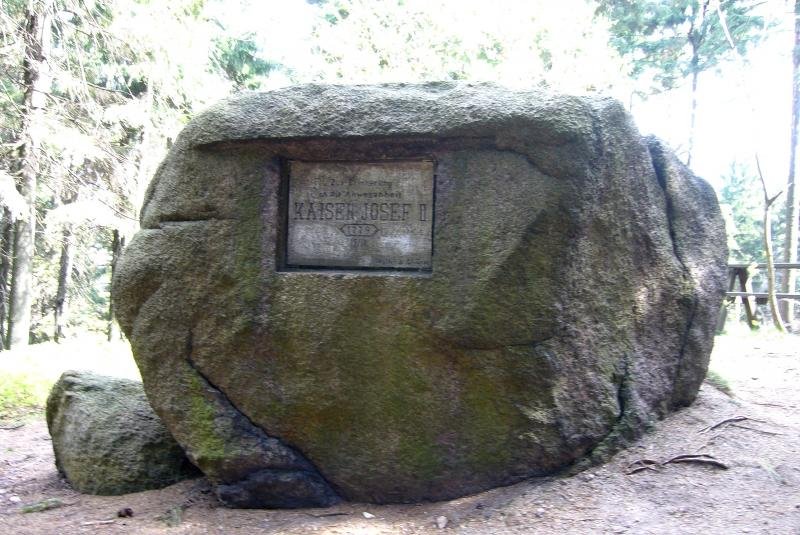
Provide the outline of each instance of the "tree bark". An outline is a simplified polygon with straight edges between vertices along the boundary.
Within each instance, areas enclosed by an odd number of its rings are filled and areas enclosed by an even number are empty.
[[[783,252],[784,261],[788,263],[797,263],[798,235],[800,224],[798,213],[798,202],[795,185],[797,172],[798,130],[800,119],[800,0],[795,0],[794,12],[795,16],[794,41],[792,75],[792,109],[790,133],[790,158],[786,192],[787,192],[785,215],[786,231]],[[797,271],[790,269],[785,272],[780,290],[785,293],[792,293],[796,290]],[[786,322],[791,326],[794,320],[794,302],[786,299],[781,305],[781,313]]]
[[[773,197],[769,197],[765,180],[761,168],[757,154],[756,156],[756,165],[762,188],[764,200],[763,219],[763,242],[765,250],[767,269],[768,295],[768,301],[773,323],[776,329],[781,332],[786,332],[781,317],[776,294],[776,288],[772,238],[771,231],[771,210],[772,206],[782,192],[780,192]]]
[[[781,332],[785,331],[778,304],[776,297],[774,260],[773,259],[773,250],[771,232],[771,205],[775,198],[771,198],[770,202],[765,203],[764,212],[764,243],[767,260],[768,292],[768,296],[769,306],[775,328]]]
[[[697,5],[691,4],[692,13],[691,14],[690,25],[687,36],[692,52],[692,56],[690,61],[691,79],[691,101],[690,122],[687,145],[687,153],[686,164],[688,168],[691,164],[694,148],[695,133],[697,109],[697,96],[698,80],[700,69],[700,47],[705,37],[705,31],[704,26],[709,4],[706,0],[702,5],[700,12],[696,11]]]
[[[68,295],[72,280],[73,262],[73,233],[72,222],[64,221],[61,227],[61,250],[59,262],[59,270],[56,293],[53,308],[54,319],[53,334],[54,341],[58,343],[61,339],[66,338],[66,330],[69,308]],[[53,211],[77,201],[78,192],[65,192],[65,185],[62,179],[58,184],[53,196]]]
[[[66,324],[68,320],[68,290],[71,282],[71,278],[73,261],[73,237],[71,225],[66,223],[62,231],[62,246],[61,251],[58,284],[55,301],[54,312],[54,340],[58,343],[62,338],[66,338]]]
[[[112,283],[116,269],[117,263],[124,248],[125,240],[124,236],[121,236],[119,230],[115,229],[113,232],[113,237],[111,247],[112,258],[111,261],[111,277]],[[121,338],[121,334],[115,318],[113,292],[109,292],[109,310],[108,315],[109,319],[107,335],[109,341]]]
[[[10,210],[4,208],[3,213],[2,224],[0,224],[0,333],[0,351],[8,347],[5,336],[8,317],[8,304],[9,276],[11,268],[11,258],[13,235],[14,221],[13,216]]]
[[[687,167],[691,165],[691,163],[694,147],[695,127],[696,123],[697,103],[698,72],[695,69],[692,73],[691,100],[691,110],[687,154],[687,159],[686,163]],[[695,62],[693,58],[693,64]]]
[[[31,320],[33,264],[35,245],[37,180],[39,172],[39,153],[43,126],[45,99],[50,86],[50,78],[46,58],[51,42],[51,17],[40,0],[29,0],[26,16],[25,40],[23,113],[18,158],[19,166],[18,189],[27,204],[26,214],[16,223],[13,253],[12,283],[10,299],[9,330],[8,341],[11,348],[25,346],[29,343],[29,333]]]

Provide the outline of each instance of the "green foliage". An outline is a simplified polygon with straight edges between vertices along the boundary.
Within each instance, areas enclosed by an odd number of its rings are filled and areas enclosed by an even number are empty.
[[[126,342],[116,341],[112,343],[106,342],[104,337],[84,335],[78,338],[66,340],[59,344],[52,342],[41,343],[18,350],[7,351],[0,353],[0,419],[6,420],[15,418],[35,410],[39,410],[44,407],[51,387],[64,371],[72,369],[91,369],[100,374],[132,378],[138,378],[138,372]]]
[[[729,243],[730,253],[730,261],[738,263],[757,262],[762,263],[766,261],[763,240],[763,220],[764,198],[759,178],[750,168],[742,164],[734,163],[728,174],[723,177],[723,186],[720,192],[720,203],[724,211],[729,211],[727,234],[733,243]],[[773,220],[772,227],[772,233],[775,240],[780,240],[785,232],[785,222],[781,220]],[[756,277],[756,283],[761,282]]]
[[[706,376],[706,382],[710,384],[722,392],[729,396],[733,397],[733,391],[728,380],[724,378],[721,374],[713,370],[709,369]]]
[[[763,195],[758,177],[747,167],[739,164],[733,164],[728,174],[723,177],[723,186],[720,192],[720,203],[730,209],[732,227],[727,228],[728,235],[733,239],[733,246],[730,250],[730,261],[735,262],[765,262],[763,239]]]
[[[312,32],[313,54],[302,72],[291,72],[294,80],[348,83],[409,82],[436,80],[490,80],[509,85],[541,85],[573,92],[581,92],[610,87],[619,80],[619,57],[607,46],[605,28],[593,21],[593,7],[581,0],[565,0],[559,3],[531,2],[510,3],[501,9],[481,2],[460,2],[390,1],[377,3],[366,0],[328,0],[312,2],[316,16]]]
[[[183,519],[183,515],[186,508],[186,505],[177,505],[179,506],[174,506],[166,510],[163,514],[156,517],[157,520],[164,522],[167,527],[176,527],[180,525]]]
[[[40,124],[35,125],[40,138],[37,208],[36,256],[34,262],[34,302],[31,333],[33,341],[51,340],[63,241],[69,236],[74,264],[66,281],[69,325],[77,331],[105,330],[108,320],[111,229],[128,236],[135,230],[138,210],[147,183],[175,136],[196,109],[222,97],[232,89],[253,88],[277,65],[263,58],[251,36],[233,38],[205,12],[208,2],[201,0],[180,0],[173,2],[122,0],[112,3],[95,0],[44,0],[32,4],[42,17],[48,17],[52,43],[44,52],[48,74],[51,81]],[[26,84],[23,74],[27,42],[34,38],[25,34],[27,1],[4,2],[0,11],[0,90],[4,98],[0,98],[0,142],[4,157],[0,159],[0,175],[14,177],[19,167],[16,147],[27,113],[22,105]]]
[[[650,77],[655,91],[672,89],[683,79],[707,70],[732,57],[736,54],[744,55],[748,48],[757,43],[766,25],[763,17],[752,14],[757,2],[749,0],[731,0],[719,3],[719,12],[714,8],[715,4],[708,0],[600,0],[597,13],[608,18],[611,23],[610,44],[630,61],[630,75],[636,78]],[[731,48],[721,17],[724,21],[735,49]]]
[[[215,40],[216,48],[213,53],[212,58],[213,65],[222,71],[228,79],[234,83],[237,88],[256,89],[260,86],[260,78],[277,68],[276,64],[261,58],[259,49],[253,39],[254,35],[250,34],[240,38],[232,37],[222,37]]]
[[[306,0],[304,5],[311,39],[306,63],[271,58],[275,44],[266,44],[276,21],[240,15],[259,3],[200,0],[153,1],[149,0],[42,0],[30,4],[51,16],[52,43],[46,62],[52,76],[41,128],[40,162],[32,334],[35,341],[51,340],[62,243],[66,232],[71,233],[74,262],[68,281],[69,325],[73,331],[104,331],[108,317],[111,229],[128,236],[134,231],[146,184],[176,136],[193,113],[232,91],[261,88],[278,73],[291,82],[344,82],[351,83],[453,79],[497,80],[510,85],[542,85],[576,93],[619,86],[620,57],[608,45],[607,27],[596,23],[594,6],[582,1],[511,3],[502,10],[476,1],[459,3],[398,0],[377,3],[366,0]],[[691,73],[711,68],[731,55],[712,2],[695,0],[602,0],[597,10],[611,24],[613,49],[631,60],[631,72],[639,77],[649,73],[662,89]],[[17,145],[24,120],[25,21],[27,0],[4,0],[0,12],[0,176],[14,176],[18,166]],[[758,194],[730,191],[741,258],[760,258],[759,214],[743,204],[760,198]],[[753,1],[729,0],[720,3],[733,39],[740,51],[756,43],[764,21],[752,13]],[[280,21],[279,10],[269,6],[264,12]]]
[[[60,499],[54,498],[48,498],[23,506],[21,510],[22,514],[42,512],[68,505]]]
[[[8,373],[0,374],[0,419],[5,420],[17,418],[31,411],[41,409],[45,403],[51,383],[34,374],[24,373]]]

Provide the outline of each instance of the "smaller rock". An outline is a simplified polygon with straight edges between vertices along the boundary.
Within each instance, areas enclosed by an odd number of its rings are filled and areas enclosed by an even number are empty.
[[[376,516],[368,512],[363,512],[362,514],[365,519],[372,519]]]
[[[106,377],[86,372],[66,371],[53,387],[47,401],[46,416],[58,470],[77,491],[90,494],[115,495],[160,488],[200,474],[186,459],[183,451],[166,429],[149,404],[140,382],[127,379]]]
[[[536,508],[535,515],[538,517],[542,517],[545,513],[546,512],[544,508],[538,508],[537,510]]]
[[[436,524],[439,529],[444,529],[447,527],[448,523],[448,518],[445,516],[438,516],[436,519]]]
[[[582,473],[581,479],[586,482],[589,482],[595,479],[595,475],[590,473],[584,473],[583,475]]]
[[[134,516],[134,513],[132,509],[128,507],[121,509],[117,512],[117,517],[122,518],[129,518]]]
[[[12,503],[19,503],[21,502],[21,498],[15,495],[13,495],[8,498],[8,500]]]

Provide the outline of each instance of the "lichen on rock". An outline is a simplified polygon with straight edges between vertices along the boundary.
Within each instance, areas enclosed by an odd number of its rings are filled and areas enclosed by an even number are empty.
[[[642,432],[649,422],[693,400],[706,369],[716,313],[724,292],[726,250],[723,224],[713,192],[656,141],[642,139],[621,104],[603,97],[577,97],[483,85],[439,83],[419,85],[347,86],[310,85],[231,97],[194,119],[181,134],[151,183],[142,212],[142,228],[124,253],[113,282],[118,316],[131,345],[153,406],[189,456],[217,486],[219,498],[231,506],[287,507],[330,504],[339,499],[385,503],[446,499],[555,472],[602,449],[613,448]],[[287,161],[363,161],[423,160],[435,162],[431,269],[425,272],[346,269],[287,269],[285,263]]]
[[[141,383],[135,380],[103,376],[81,371],[68,371],[63,374],[53,387],[47,400],[46,415],[58,470],[76,490],[87,494],[116,495],[164,487],[182,480],[200,475],[149,405]]]

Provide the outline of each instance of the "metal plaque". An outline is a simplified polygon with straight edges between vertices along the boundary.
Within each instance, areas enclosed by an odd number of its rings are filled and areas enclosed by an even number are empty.
[[[432,252],[433,186],[434,165],[431,160],[411,161],[353,162],[315,162],[291,161],[289,169],[289,194],[287,212],[286,262],[289,267],[311,267],[431,269]]]

